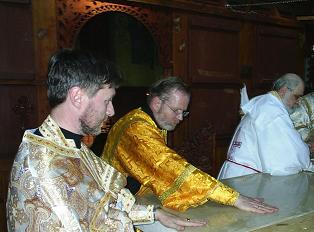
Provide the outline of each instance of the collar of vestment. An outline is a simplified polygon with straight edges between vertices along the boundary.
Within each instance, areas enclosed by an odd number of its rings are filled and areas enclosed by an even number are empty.
[[[149,115],[159,129],[163,129],[159,127],[157,122],[155,118],[153,113],[148,104],[144,104],[141,108],[142,111]]]
[[[94,179],[103,190],[117,193],[122,188],[126,185],[126,178],[114,168],[101,160],[100,158],[95,155],[82,143],[80,149],[77,148],[75,143],[73,139],[66,139],[60,128],[57,123],[53,120],[50,114],[39,128],[40,132],[42,136],[35,135],[35,134],[29,131],[26,131],[23,139],[30,141],[35,144],[45,147],[46,150],[49,150],[50,157],[57,155],[61,155],[65,157],[72,158],[76,158],[82,161],[93,177]]]
[[[59,145],[62,146],[73,148],[77,148],[76,147],[75,141],[72,138],[68,139],[65,137],[61,129],[58,124],[54,121],[50,115],[48,115],[48,116],[40,127],[38,128],[40,132],[43,136],[44,137],[49,140],[52,140]]]
[[[279,101],[286,111],[287,111],[287,108],[282,100],[281,96],[279,95],[277,91],[270,91],[269,93],[279,100]]]
[[[270,91],[269,93],[276,97],[280,102],[282,102],[282,98],[280,96],[277,91]]]
[[[154,123],[159,130],[161,130],[162,133],[166,143],[167,143],[167,130],[160,128],[154,116],[152,111],[148,105],[149,104],[147,104],[143,105],[141,108],[140,106],[140,110],[147,114]]]

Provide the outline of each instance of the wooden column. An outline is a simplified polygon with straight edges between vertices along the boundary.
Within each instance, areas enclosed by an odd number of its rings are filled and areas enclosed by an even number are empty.
[[[38,110],[35,111],[38,113],[38,125],[42,122],[49,113],[49,108],[47,98],[46,84],[47,72],[48,61],[50,57],[57,49],[57,32],[56,11],[56,7],[55,0],[33,0],[32,3],[33,27],[33,31],[35,62],[35,84],[37,87],[37,100]]]

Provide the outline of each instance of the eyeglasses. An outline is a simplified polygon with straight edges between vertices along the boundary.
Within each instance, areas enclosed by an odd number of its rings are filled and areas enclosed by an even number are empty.
[[[182,115],[183,118],[188,116],[189,115],[189,111],[186,111],[178,109],[173,109],[170,105],[165,102],[167,101],[162,101],[166,104],[164,105],[167,105],[169,109],[175,113],[177,115]]]

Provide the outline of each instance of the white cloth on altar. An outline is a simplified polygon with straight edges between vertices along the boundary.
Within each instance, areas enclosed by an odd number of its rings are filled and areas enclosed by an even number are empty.
[[[223,179],[261,172],[268,173],[272,175],[287,175],[297,173],[303,170],[311,169],[309,147],[304,143],[299,134],[294,128],[293,124],[285,107],[279,97],[273,91],[264,95],[258,96],[252,99],[241,108],[245,114],[236,130],[228,150],[227,158],[222,167],[217,179]]]

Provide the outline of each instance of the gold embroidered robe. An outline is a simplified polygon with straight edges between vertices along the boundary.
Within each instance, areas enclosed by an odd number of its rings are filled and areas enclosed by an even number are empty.
[[[296,129],[300,134],[302,138],[306,143],[314,141],[314,93],[312,92],[300,98],[297,104],[293,109],[293,110],[290,115],[290,117]]]
[[[209,175],[196,168],[190,164],[173,150],[166,146],[166,131],[159,129],[153,119],[140,108],[132,111],[118,121],[111,129],[108,135],[102,158],[124,174],[129,175],[138,180],[142,185],[137,195],[143,194],[146,190],[151,189],[157,196],[165,207],[171,208],[179,211],[183,211],[190,207],[194,207],[202,204],[209,200],[228,205],[233,205],[239,195],[239,193],[228,187]]]
[[[57,125],[49,115],[39,129],[42,136],[37,136],[30,131],[26,131],[13,164],[9,186],[7,206],[8,231],[27,231],[31,232],[44,231],[50,232],[57,231],[71,232],[76,231],[133,231],[133,224],[144,224],[153,222],[153,206],[142,206],[134,204],[135,200],[134,196],[125,188],[126,180],[125,176],[96,156],[83,144],[80,149],[76,148],[74,141],[65,138]]]

